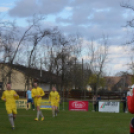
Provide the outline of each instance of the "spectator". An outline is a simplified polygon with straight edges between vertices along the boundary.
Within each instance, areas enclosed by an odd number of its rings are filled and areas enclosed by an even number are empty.
[[[96,109],[97,99],[95,95],[93,97],[93,101],[94,111],[98,110]]]
[[[126,96],[124,94],[122,98],[123,107],[123,111],[125,114],[126,110]]]

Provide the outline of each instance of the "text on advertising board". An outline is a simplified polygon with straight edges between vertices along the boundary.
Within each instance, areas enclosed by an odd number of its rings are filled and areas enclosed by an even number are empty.
[[[88,111],[88,101],[69,101],[69,110],[78,111]]]
[[[100,101],[99,104],[99,112],[110,112],[119,113],[120,103],[119,102],[109,101],[108,102]]]

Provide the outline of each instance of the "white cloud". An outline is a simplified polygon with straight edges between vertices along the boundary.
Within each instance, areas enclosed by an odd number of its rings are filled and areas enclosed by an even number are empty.
[[[68,0],[37,0],[39,1],[35,0],[19,0],[21,1],[17,1],[15,4],[14,8],[12,8],[9,12],[10,15],[12,16],[23,17],[27,17],[31,16],[36,13],[40,13],[44,15],[56,14],[64,10],[64,9],[67,5],[68,4]]]
[[[65,10],[70,11],[74,8],[71,7],[66,7]]]
[[[124,66],[121,64],[115,64],[117,65],[113,65],[113,70],[116,70],[116,72],[119,71],[126,70],[126,67],[122,67]]]
[[[0,12],[5,12],[9,10],[9,8],[7,7],[0,7]]]
[[[113,75],[117,73],[117,72],[129,70],[129,68],[128,64],[132,63],[131,62],[131,56],[130,49],[131,49],[130,47],[122,46],[111,45],[110,47],[109,45],[109,51],[108,58],[107,58],[104,70],[106,74],[107,73],[108,75],[109,71],[111,75]],[[82,58],[83,58],[85,62],[89,62],[91,58],[91,55],[87,56],[87,54],[85,51],[81,54],[83,55]],[[90,46],[90,42],[88,40],[84,40],[83,42],[83,46],[81,46],[85,48],[84,49],[88,51],[87,47],[86,46],[88,43]],[[99,48],[97,47],[101,45],[98,42],[94,41],[94,44],[95,48]],[[103,46],[102,47],[103,49]]]
[[[46,18],[46,20],[43,24],[47,27],[52,27],[56,25],[60,27],[58,28],[64,33],[72,34],[76,35],[77,33],[82,37],[89,38],[93,38],[94,36],[94,43],[96,47],[100,45],[97,41],[101,38],[101,35],[106,34],[109,36],[110,45],[109,50],[108,62],[109,66],[112,66],[113,72],[115,72],[123,70],[127,68],[126,64],[130,62],[130,58],[133,53],[129,50],[132,48],[128,47],[127,48],[119,44],[123,44],[128,39],[124,33],[129,32],[127,28],[121,27],[126,24],[126,20],[131,20],[133,15],[133,11],[126,12],[126,9],[122,8],[120,5],[120,0],[112,1],[102,0],[101,2],[97,0],[92,1],[86,0],[73,0],[37,0],[23,0],[19,0],[11,10],[9,10],[9,14],[12,16],[23,17],[28,17],[34,14],[35,13],[39,12],[45,15],[47,15],[47,19],[48,18],[50,17],[49,22]],[[86,60],[88,60],[88,56],[85,55],[86,45],[90,43],[89,42],[88,40],[84,40],[83,43],[82,47],[84,48],[83,57]],[[52,18],[48,15],[52,15],[56,17],[52,19],[50,19]],[[108,67],[107,70],[111,70]],[[127,36],[130,37],[128,34]],[[133,35],[131,32],[130,34]]]
[[[0,5],[8,7],[7,6],[9,7],[14,5],[13,2],[11,3],[1,3]]]

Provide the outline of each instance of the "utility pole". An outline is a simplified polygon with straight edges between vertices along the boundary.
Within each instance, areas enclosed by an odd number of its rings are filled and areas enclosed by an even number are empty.
[[[52,60],[52,46],[51,48],[51,52],[50,57],[51,61],[50,66],[50,91],[52,87],[52,63],[53,65]]]
[[[84,100],[85,98],[85,91],[83,85],[83,57],[82,59],[82,88],[84,95]]]
[[[75,71],[74,69],[75,73],[75,81],[74,79],[75,83],[75,91],[76,89],[76,56],[75,58]]]
[[[63,111],[64,109],[64,56],[63,58],[64,51],[63,53],[64,50],[62,48],[62,77],[61,90],[63,91],[61,91],[63,94]]]

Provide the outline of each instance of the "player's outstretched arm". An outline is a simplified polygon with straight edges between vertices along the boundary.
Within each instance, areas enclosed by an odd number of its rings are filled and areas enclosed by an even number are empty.
[[[41,87],[40,95],[41,97],[45,95],[45,94],[42,88]]]
[[[132,94],[130,90],[127,94],[127,99],[128,111],[133,114],[134,114],[134,89],[133,89]]]
[[[4,91],[1,98],[1,100],[6,101],[6,97]]]

